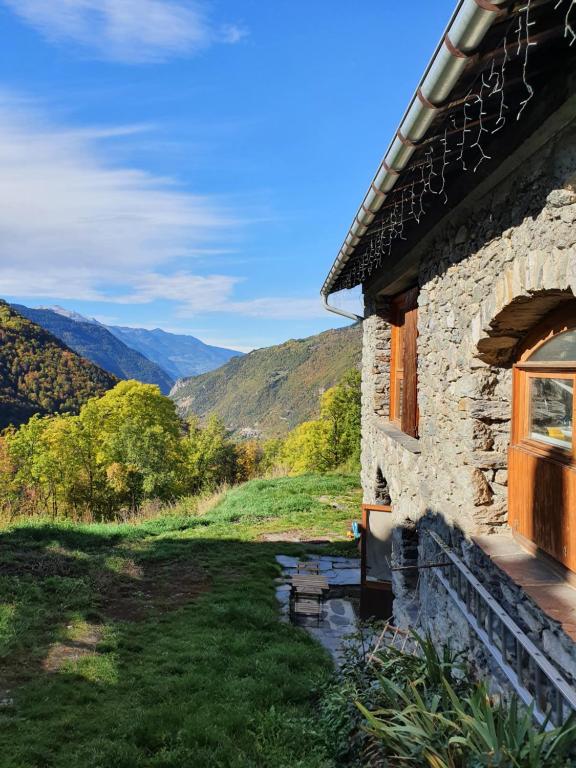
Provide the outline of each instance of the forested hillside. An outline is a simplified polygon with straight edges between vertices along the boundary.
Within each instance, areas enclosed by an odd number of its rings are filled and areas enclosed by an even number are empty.
[[[254,351],[240,358],[235,358],[217,370],[179,382],[171,393],[182,415],[196,414],[201,417],[215,413],[224,421],[225,425],[237,435],[243,434],[266,438],[284,435],[297,425],[318,415],[318,394],[339,381],[347,370],[358,365],[361,354],[361,326],[355,325],[337,330],[331,330],[302,340],[291,340],[283,344]]]
[[[116,378],[76,354],[60,341],[42,328],[20,315],[5,302],[0,300],[0,429],[12,424],[17,425],[25,422],[35,413],[46,414],[61,411],[75,412],[91,397],[101,395],[116,384]]]
[[[146,383],[158,385],[163,393],[167,394],[173,385],[176,377],[172,378],[164,369],[141,353],[119,339],[104,326],[93,321],[86,320],[76,313],[65,314],[48,308],[33,309],[20,305],[12,305],[17,312],[43,328],[58,338],[74,351],[120,379],[133,379]]]

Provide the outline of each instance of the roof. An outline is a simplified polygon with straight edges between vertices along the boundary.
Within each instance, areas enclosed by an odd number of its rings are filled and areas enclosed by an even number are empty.
[[[364,283],[396,263],[451,209],[497,168],[571,93],[568,75],[576,69],[576,5],[570,0],[493,0],[461,0],[431,60],[356,215],[322,289],[323,296]]]

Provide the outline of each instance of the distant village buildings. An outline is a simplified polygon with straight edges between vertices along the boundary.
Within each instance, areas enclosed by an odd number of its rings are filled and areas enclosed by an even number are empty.
[[[553,719],[562,720],[576,704],[576,453],[574,428],[576,369],[576,9],[572,2],[461,0],[367,192],[321,292],[330,307],[336,292],[361,285],[364,293],[362,484],[364,489],[363,602],[365,614],[392,614],[396,624],[432,633],[435,639],[463,649],[477,669],[535,706],[541,717],[551,708]]]

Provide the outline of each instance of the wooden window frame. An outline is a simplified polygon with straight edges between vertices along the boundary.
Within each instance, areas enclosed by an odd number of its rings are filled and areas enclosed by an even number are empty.
[[[530,391],[531,383],[535,378],[558,378],[572,380],[574,389],[572,423],[576,426],[576,361],[549,362],[551,361],[531,362],[530,358],[542,346],[556,336],[575,327],[575,318],[576,302],[571,302],[565,307],[561,307],[549,314],[541,324],[526,338],[519,351],[518,361],[513,367],[513,394],[514,410],[512,424],[512,444],[523,448],[537,456],[555,461],[576,468],[576,433],[573,433],[571,448],[563,448],[530,437],[531,409]]]
[[[418,438],[417,368],[417,309],[418,289],[415,288],[396,296],[392,300],[391,323],[392,327],[390,371],[390,396],[389,419],[397,428],[413,437]],[[402,388],[402,400],[399,404],[399,394]]]
[[[521,366],[516,366],[516,382],[515,390],[517,405],[517,417],[515,421],[515,434],[513,438],[514,443],[524,447],[534,454],[570,465],[576,465],[575,436],[573,435],[571,448],[552,445],[534,438],[530,437],[531,411],[531,399],[530,394],[531,382],[535,379],[553,378],[571,380],[573,384],[574,391],[572,423],[576,425],[576,365],[573,370],[566,370],[571,366],[564,366],[562,370],[544,365],[527,367]]]
[[[391,364],[390,387],[390,421],[401,429],[401,408],[398,407],[398,390],[400,381],[403,385],[403,355],[399,354],[402,347],[402,336],[403,324],[399,324],[397,317],[397,313],[395,312],[392,328],[391,347]]]

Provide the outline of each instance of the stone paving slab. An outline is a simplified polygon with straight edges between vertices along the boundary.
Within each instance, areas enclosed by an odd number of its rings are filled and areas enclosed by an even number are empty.
[[[320,626],[306,626],[305,629],[330,652],[337,666],[342,663],[344,646],[349,639],[357,630],[356,617],[351,603],[342,599],[326,600]]]
[[[328,581],[329,585],[336,586],[354,586],[360,584],[360,560],[356,558],[333,557],[323,556],[312,561],[318,562],[321,575]],[[298,562],[301,562],[297,558],[280,555],[276,555],[276,561],[283,567],[284,577],[287,581],[296,573]]]
[[[361,580],[360,568],[357,569],[346,569],[338,570],[334,569],[323,573],[330,586],[346,586],[359,585]]]
[[[357,621],[353,606],[349,601],[341,598],[332,598],[324,601],[320,625],[314,617],[302,617],[297,624],[310,634],[328,650],[337,666],[343,662],[343,647],[357,630]],[[329,586],[352,586],[360,583],[360,575],[359,560],[352,558],[331,558],[323,556],[314,560],[320,564],[321,575],[328,582]],[[280,621],[290,623],[289,607],[291,584],[291,577],[297,573],[298,559],[280,555],[275,558],[283,568],[282,579],[276,581],[276,597],[280,605]]]

